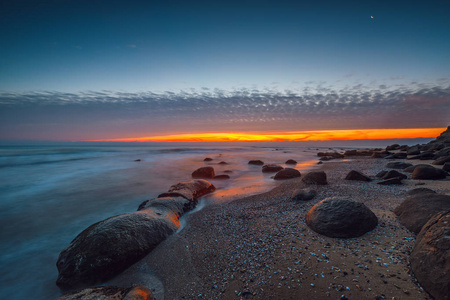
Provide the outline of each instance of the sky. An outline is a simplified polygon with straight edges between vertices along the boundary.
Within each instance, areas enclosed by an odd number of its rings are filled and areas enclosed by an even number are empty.
[[[450,122],[450,1],[203,1],[5,0],[0,2],[0,140],[95,140],[124,139],[181,134],[230,133],[275,133],[329,130],[409,128],[446,128]]]

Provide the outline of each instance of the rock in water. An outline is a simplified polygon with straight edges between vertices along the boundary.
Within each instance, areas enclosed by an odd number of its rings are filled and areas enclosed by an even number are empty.
[[[293,160],[294,159],[290,159],[286,161],[285,164],[290,164],[294,165],[297,164],[297,161]]]
[[[425,224],[417,237],[415,245],[410,257],[411,268],[415,276],[424,289],[431,294],[434,298],[446,300],[450,299],[450,211],[446,211],[435,215]]]
[[[183,213],[193,209],[195,206],[193,202],[183,197],[163,197],[161,198],[157,198],[145,201],[140,204],[138,208],[138,211],[150,208],[169,210],[180,217]]]
[[[274,173],[283,170],[283,167],[279,166],[281,165],[271,164],[267,164],[262,167],[262,172],[267,173]]]
[[[209,182],[205,180],[199,179],[195,179],[197,180],[193,180],[186,182],[182,182],[171,186],[168,192],[159,195],[158,198],[165,197],[176,197],[180,196],[192,201],[194,201],[202,196],[212,192],[217,188]]]
[[[264,165],[264,162],[260,160],[250,160],[248,163],[248,164],[253,165]]]
[[[208,157],[203,160],[206,162],[214,160],[213,159]]]
[[[60,253],[57,263],[59,273],[56,284],[64,289],[86,286],[106,281],[124,270],[145,256],[161,242],[178,229],[179,221],[176,215],[169,216],[161,215],[151,209],[146,209],[141,211],[115,216],[94,224],[83,231],[71,242],[69,246]]]
[[[362,203],[347,199],[332,197],[321,201],[312,207],[306,216],[306,222],[309,227],[315,231],[328,237],[343,238],[349,238],[358,237],[374,229],[378,225],[378,220],[374,213]]]
[[[214,169],[213,167],[201,167],[193,172],[192,174],[192,178],[205,178],[209,179],[214,177],[215,176]]]
[[[412,179],[419,179],[428,180],[443,179],[447,176],[446,172],[440,169],[435,168],[431,166],[417,166],[414,170],[412,174]]]
[[[298,170],[291,168],[286,168],[282,170],[276,173],[276,174],[274,177],[275,180],[282,180],[287,179],[296,178],[301,176],[301,174]]]
[[[294,190],[291,196],[291,200],[298,201],[305,201],[313,199],[316,195],[318,193],[314,190],[306,189],[296,189],[298,190]]]
[[[428,193],[420,193],[408,197],[398,206],[394,209],[394,213],[399,217],[400,223],[406,227],[409,230],[417,234],[428,220],[434,215],[443,210],[450,210],[450,196],[448,195]]]
[[[143,286],[138,285],[131,288],[127,288],[111,286],[106,286],[90,288],[85,289],[67,294],[59,297],[54,300],[153,300],[154,298],[150,290]]]
[[[371,181],[371,179],[367,176],[357,171],[353,170],[349,172],[345,178],[345,180],[365,181]]]
[[[222,175],[218,175],[214,176],[213,180],[214,179],[219,180],[223,180],[230,179],[230,176],[225,174],[220,174]]]
[[[323,171],[314,171],[310,172],[303,177],[302,181],[308,184],[326,185],[327,183],[327,177],[325,172]]]

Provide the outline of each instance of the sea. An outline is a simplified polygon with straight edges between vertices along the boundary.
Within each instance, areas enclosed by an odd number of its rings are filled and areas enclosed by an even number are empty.
[[[211,180],[218,190],[200,200],[203,205],[226,202],[267,191],[279,184],[270,177],[274,174],[263,174],[260,166],[248,165],[248,160],[259,159],[267,163],[273,163],[288,167],[283,163],[290,158],[299,163],[293,167],[303,172],[317,167],[317,148],[305,147],[283,147],[216,145],[156,145],[97,146],[93,145],[72,146],[0,146],[0,294],[3,299],[53,299],[62,294],[55,282],[58,274],[56,264],[59,254],[79,233],[92,224],[115,215],[136,211],[140,203],[168,190],[171,185],[191,179],[191,173],[199,167],[213,166],[216,174],[228,174],[231,178],[227,180]],[[213,158],[209,163],[204,161],[205,157]]]

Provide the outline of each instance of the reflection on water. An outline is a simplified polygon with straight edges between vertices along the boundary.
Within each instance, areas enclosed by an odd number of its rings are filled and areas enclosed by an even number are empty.
[[[256,194],[272,189],[277,183],[270,178],[275,174],[263,174],[260,166],[247,165],[250,159],[259,159],[267,163],[274,163],[304,171],[316,164],[315,150],[297,148],[276,150],[272,148],[240,147],[154,147],[74,147],[70,148],[52,147],[0,147],[0,229],[0,293],[4,299],[52,299],[59,295],[55,282],[57,276],[56,261],[61,250],[68,245],[75,236],[93,223],[114,215],[135,211],[141,202],[155,197],[177,182],[190,180],[190,174],[197,168],[208,165],[214,167],[216,174],[228,174],[231,178],[227,180],[211,180],[218,190],[206,197],[208,202],[224,202],[244,196]],[[295,166],[287,166],[283,163],[288,159],[295,159],[300,163]],[[204,157],[214,158],[209,162],[203,162]],[[200,201],[198,210],[206,201]],[[219,164],[222,160],[228,164]]]

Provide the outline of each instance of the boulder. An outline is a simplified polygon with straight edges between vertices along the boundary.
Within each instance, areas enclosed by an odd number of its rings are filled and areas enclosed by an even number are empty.
[[[377,183],[377,184],[384,185],[398,185],[402,184],[402,179],[398,177],[393,177],[395,178],[391,178],[378,182]]]
[[[209,167],[202,167],[196,170],[192,173],[192,178],[204,178],[209,179],[214,177],[215,175],[214,169],[215,168],[207,166]]]
[[[385,175],[386,175],[388,171],[384,170],[382,171],[381,171],[375,175],[376,177],[381,178]]]
[[[444,179],[447,175],[447,173],[441,169],[438,169],[431,166],[419,166],[414,169],[414,170],[412,174],[412,179],[420,179],[427,180]]]
[[[430,165],[423,164],[419,164],[417,165],[413,165],[406,168],[402,170],[403,172],[412,173],[416,167],[421,166],[428,166]]]
[[[115,216],[99,222],[92,225],[79,234],[60,254],[57,263],[59,273],[56,283],[60,288],[65,289],[87,286],[103,282],[120,273],[146,255],[165,239],[179,228],[179,221],[177,216],[173,214],[168,217],[164,214],[159,214],[150,208],[141,211]]]
[[[167,197],[177,197],[181,196],[191,201],[195,201],[202,196],[212,192],[217,188],[209,182],[205,180],[199,179],[195,179],[197,180],[193,180],[186,182],[182,182],[171,186],[168,192],[159,195],[158,198]]]
[[[410,147],[407,151],[407,155],[418,155],[420,154],[420,150],[418,146],[414,146]]]
[[[434,215],[443,210],[450,210],[450,196],[448,195],[428,193],[420,193],[408,197],[398,206],[394,209],[394,213],[398,216],[401,223],[403,225],[409,230],[417,234],[422,228],[425,223]]]
[[[228,163],[224,161],[222,161],[218,164],[221,165],[227,165]]]
[[[387,168],[400,169],[404,169],[408,167],[413,166],[412,164],[403,162],[391,162],[386,165]]]
[[[308,184],[325,185],[327,184],[327,177],[325,172],[323,171],[312,171],[308,173],[302,178],[302,181]]]
[[[247,163],[250,165],[264,165],[264,162],[260,160],[251,160]]]
[[[206,162],[214,160],[213,159],[208,157],[203,160]]]
[[[403,152],[399,153],[392,154],[394,155],[392,156],[396,159],[405,159],[407,158],[407,154]]]
[[[392,144],[394,145],[387,146],[386,149],[388,151],[392,150],[396,150],[401,147],[400,146],[399,144]]]
[[[436,159],[436,160],[431,163],[434,165],[443,165],[447,162],[450,162],[450,156],[443,156]]]
[[[373,158],[383,158],[388,155],[381,152],[373,152],[371,156]]]
[[[142,161],[140,160],[142,159],[136,159],[133,161],[138,162]]]
[[[447,172],[450,172],[450,162],[447,162],[443,165],[442,170],[443,170]]]
[[[284,169],[282,166],[274,164],[267,164],[262,167],[262,172],[265,173],[274,173]]]
[[[436,299],[441,299],[446,300],[450,299],[450,240],[449,236],[450,230],[450,211],[443,211],[435,215],[425,224],[417,237],[415,245],[410,256],[410,266],[415,276],[423,288]]]
[[[223,175],[216,175],[213,179],[219,180],[223,180],[230,179],[230,176],[225,174],[221,174]]]
[[[378,220],[374,213],[362,203],[347,199],[333,197],[322,200],[310,209],[306,216],[306,224],[313,230],[328,237],[343,238],[349,238],[358,237],[374,229],[378,225]]]
[[[150,290],[144,286],[139,285],[129,288],[120,287],[112,286],[105,286],[99,287],[89,288],[66,294],[55,299],[56,300],[153,300],[154,298]]]
[[[407,179],[407,177],[406,175],[399,172],[395,170],[391,170],[382,176],[383,179],[398,178],[403,179]]]
[[[138,210],[139,211],[150,208],[152,208],[160,213],[161,213],[161,210],[167,210],[179,217],[186,212],[193,209],[195,206],[194,202],[187,199],[183,197],[163,197],[161,198],[156,198],[144,201],[139,205]],[[167,212],[164,213],[167,214]]]
[[[408,196],[409,195],[413,195],[423,193],[436,193],[436,192],[428,188],[417,188],[407,191]]]
[[[317,193],[315,190],[307,189],[297,189],[295,190],[294,190],[291,196],[291,200],[298,201],[306,201],[311,200],[315,197]]]
[[[281,180],[294,178],[302,176],[301,175],[301,174],[298,170],[291,168],[286,168],[282,170],[276,173],[276,174],[274,177],[275,180]]]
[[[408,158],[409,159],[416,159],[425,160],[429,160],[433,159],[435,155],[433,151],[425,151],[418,155]]]
[[[289,164],[293,165],[297,164],[297,161],[293,160],[294,159],[290,159],[286,161],[285,164]]]
[[[371,179],[367,176],[357,171],[353,170],[349,172],[345,178],[345,180],[365,181],[371,181]]]

